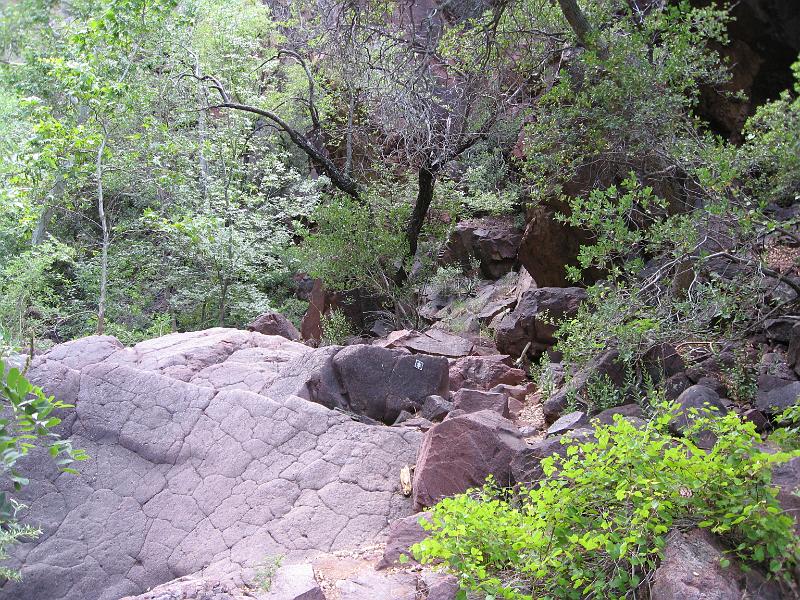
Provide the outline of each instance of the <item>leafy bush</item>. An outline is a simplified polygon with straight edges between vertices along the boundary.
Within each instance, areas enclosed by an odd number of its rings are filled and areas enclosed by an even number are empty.
[[[321,321],[322,335],[321,345],[342,345],[346,343],[347,339],[354,335],[354,331],[344,312],[338,309],[334,309],[328,314],[322,317]]]
[[[760,106],[753,117],[749,119],[743,131],[745,142],[739,151],[739,161],[742,168],[749,176],[748,183],[753,193],[768,200],[788,205],[800,199],[800,111],[800,60],[793,65],[795,80],[793,93],[787,90],[775,101]]]
[[[7,475],[17,490],[28,483],[28,478],[16,469],[16,463],[38,445],[43,445],[62,471],[76,473],[69,465],[75,461],[85,460],[87,456],[82,450],[74,449],[69,440],[63,440],[52,430],[62,421],[53,414],[57,410],[72,407],[44,394],[42,388],[32,385],[17,368],[7,369],[6,364],[0,359],[0,406],[3,415],[0,419],[0,457],[3,473]],[[8,546],[24,538],[32,538],[39,534],[37,529],[17,523],[17,512],[22,506],[5,492],[0,492],[0,560],[6,558]],[[0,579],[18,579],[18,573],[0,566]]]
[[[732,555],[752,565],[759,565],[776,577],[788,576],[800,558],[800,546],[794,534],[792,517],[782,512],[770,483],[772,466],[790,459],[792,453],[763,453],[753,424],[743,422],[734,414],[712,419],[699,414],[689,433],[712,431],[718,440],[708,454],[694,445],[689,437],[677,439],[669,436],[668,425],[675,416],[675,407],[664,406],[645,427],[639,428],[618,415],[611,426],[598,426],[592,439],[567,439],[566,457],[552,456],[541,462],[547,479],[514,495],[490,482],[482,489],[443,500],[433,508],[430,523],[422,524],[432,535],[412,549],[416,557],[424,563],[439,563],[459,578],[462,589],[492,598],[558,600],[586,598],[623,598],[649,580],[663,553],[667,533],[674,528],[706,527],[727,541]]]
[[[67,308],[72,286],[63,273],[66,267],[72,264],[74,252],[71,248],[55,240],[50,240],[15,257],[11,257],[1,265],[0,278],[0,325],[15,342],[22,343],[29,341],[31,336],[38,338],[45,335],[53,329],[57,321],[69,312]]]
[[[382,293],[389,293],[393,286],[391,280],[402,264],[406,248],[403,230],[409,206],[403,205],[385,209],[362,204],[348,198],[342,198],[329,204],[320,206],[314,216],[316,227],[313,231],[301,228],[300,232],[304,237],[301,259],[310,274],[321,279],[331,288],[343,290],[363,288]]]
[[[473,294],[480,280],[479,276],[470,274],[465,274],[460,266],[454,265],[440,266],[428,281],[428,288],[433,294],[448,297],[454,296],[463,299]],[[470,272],[475,273],[479,267],[479,263],[476,259],[472,259]]]
[[[581,247],[578,267],[569,269],[569,277],[578,280],[586,269],[595,268],[606,272],[606,279],[588,288],[588,299],[579,309],[576,317],[560,324],[556,337],[566,362],[582,365],[606,345],[610,337],[617,341],[622,361],[632,366],[651,348],[666,343],[740,337],[775,305],[775,297],[771,294],[780,276],[766,266],[758,253],[758,237],[769,224],[762,210],[749,200],[735,202],[721,196],[709,201],[702,211],[670,214],[664,201],[630,174],[621,185],[593,191],[587,197],[570,200],[571,215],[562,217],[569,225],[589,231],[594,241]]]

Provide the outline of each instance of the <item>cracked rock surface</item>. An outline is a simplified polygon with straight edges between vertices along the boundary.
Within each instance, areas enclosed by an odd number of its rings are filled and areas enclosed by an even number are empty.
[[[23,580],[0,587],[0,598],[19,600],[113,600],[141,593],[171,580],[200,572],[222,575],[250,567],[278,553],[290,562],[349,547],[381,536],[390,521],[411,513],[411,501],[400,493],[399,472],[404,465],[414,463],[423,434],[410,428],[365,425],[326,407],[287,393],[272,399],[265,391],[298,375],[285,369],[302,361],[311,379],[346,388],[334,373],[315,372],[309,365],[329,365],[332,349],[314,350],[281,337],[221,328],[187,334],[174,334],[125,348],[114,338],[94,336],[58,346],[36,360],[29,375],[48,392],[76,405],[60,427],[91,459],[78,465],[80,475],[63,474],[34,454],[26,460],[32,483],[17,496],[28,507],[21,519],[39,525],[43,532],[37,542],[19,545],[9,566],[21,567]]]

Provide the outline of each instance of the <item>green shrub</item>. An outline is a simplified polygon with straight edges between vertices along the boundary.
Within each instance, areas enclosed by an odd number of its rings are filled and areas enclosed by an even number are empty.
[[[347,339],[354,335],[354,330],[343,311],[334,308],[330,313],[322,317],[321,321],[322,337],[321,344],[325,346],[330,345],[342,345],[346,343]]]
[[[739,150],[738,159],[741,167],[748,175],[747,184],[751,192],[759,197],[789,206],[800,198],[800,123],[800,60],[793,65],[795,82],[793,91],[785,90],[778,99],[758,107],[754,116],[749,119],[743,131],[745,142]]]
[[[470,274],[465,274],[460,266],[456,265],[448,265],[439,267],[428,282],[428,288],[433,294],[448,297],[454,296],[461,299],[471,296],[475,291],[480,280],[479,275],[474,275],[478,270],[480,265],[477,259],[472,258],[470,261]]]
[[[54,415],[54,410],[72,407],[45,394],[42,389],[31,384],[18,369],[7,369],[6,364],[0,359],[0,408],[3,416],[0,420],[0,458],[3,474],[9,478],[17,491],[29,481],[16,467],[18,461],[38,445],[46,448],[51,458],[62,471],[76,473],[68,466],[74,461],[86,460],[87,456],[82,450],[74,449],[69,440],[62,440],[51,430],[62,421]],[[17,513],[22,506],[5,492],[0,492],[0,562],[7,557],[7,548],[18,540],[35,538],[39,533],[38,529],[17,523]],[[18,579],[19,573],[0,565],[0,579]]]
[[[399,268],[406,253],[406,244],[403,227],[407,219],[408,205],[401,205],[387,208],[362,204],[348,198],[340,198],[328,204],[320,205],[313,216],[316,226],[314,231],[300,227],[299,232],[304,238],[303,245],[299,253],[300,259],[312,276],[320,278],[331,288],[342,290],[362,288],[388,294],[392,287],[392,278]]]
[[[708,454],[695,446],[689,438],[675,439],[668,434],[668,425],[676,409],[665,405],[645,427],[639,428],[618,415],[613,425],[597,427],[594,440],[569,439],[566,457],[551,456],[541,463],[547,476],[538,486],[524,488],[514,495],[490,482],[482,489],[446,499],[433,508],[430,523],[422,524],[432,535],[412,549],[416,557],[424,563],[441,562],[443,567],[458,577],[462,588],[489,598],[558,600],[588,598],[624,598],[648,581],[662,556],[667,533],[674,528],[708,527],[728,543],[731,556],[765,569],[774,576],[788,577],[800,557],[792,516],[782,513],[770,484],[772,466],[789,459],[792,453],[767,454],[758,448],[760,441],[753,424],[742,422],[734,413],[714,420],[699,415],[690,433],[708,429],[718,437],[714,447]]]
[[[784,410],[778,418],[779,422],[785,425],[772,433],[769,437],[769,441],[777,445],[787,451],[800,451],[800,403],[797,403]]]

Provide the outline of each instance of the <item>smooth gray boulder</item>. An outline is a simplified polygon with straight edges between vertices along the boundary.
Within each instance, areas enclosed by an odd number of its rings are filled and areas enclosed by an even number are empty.
[[[76,408],[63,429],[75,446],[86,450],[91,459],[79,465],[80,475],[62,474],[35,455],[28,459],[32,482],[17,497],[31,508],[20,515],[26,523],[41,525],[44,534],[35,542],[16,546],[9,566],[21,568],[23,580],[0,587],[0,597],[18,600],[116,600],[204,570],[203,577],[219,577],[249,567],[279,553],[294,562],[315,553],[344,549],[382,536],[389,522],[411,513],[411,502],[400,490],[400,470],[414,461],[423,435],[414,429],[365,425],[320,405],[291,395],[279,400],[228,385],[226,377],[197,379],[202,385],[188,382],[216,364],[227,364],[236,354],[247,353],[252,374],[286,367],[284,344],[295,344],[283,338],[230,330],[178,334],[125,349],[109,338],[82,340],[66,348],[58,347],[36,360],[31,373],[66,374],[76,397]],[[53,380],[46,390],[65,389],[65,381]]]

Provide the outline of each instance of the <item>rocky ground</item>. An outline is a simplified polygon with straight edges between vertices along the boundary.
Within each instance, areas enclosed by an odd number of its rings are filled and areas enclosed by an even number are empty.
[[[114,599],[140,593],[186,575],[152,598],[201,597],[211,590],[248,588],[242,574],[253,576],[262,562],[278,556],[294,571],[278,570],[274,590],[281,590],[281,578],[300,581],[299,561],[381,540],[389,522],[410,514],[420,497],[409,498],[400,476],[413,466],[430,421],[415,416],[406,426],[386,427],[402,414],[429,412],[431,419],[442,419],[452,407],[448,397],[451,372],[447,359],[374,346],[312,348],[281,337],[227,329],[172,335],[125,348],[112,337],[91,337],[61,345],[33,361],[30,377],[63,400],[77,405],[61,430],[90,455],[79,476],[59,473],[32,457],[33,478],[21,499],[30,506],[25,518],[42,525],[44,533],[36,543],[22,546],[15,559],[24,576],[22,583],[5,585],[2,596],[20,599]],[[522,380],[521,374],[501,363],[480,361],[454,367],[453,376],[512,382]],[[373,575],[369,585],[395,586],[394,580],[417,583],[417,575]],[[495,409],[508,414],[508,395],[476,391]],[[491,422],[505,419],[500,413],[482,411]],[[343,599],[357,592],[342,590]],[[467,409],[467,398],[455,402]]]

